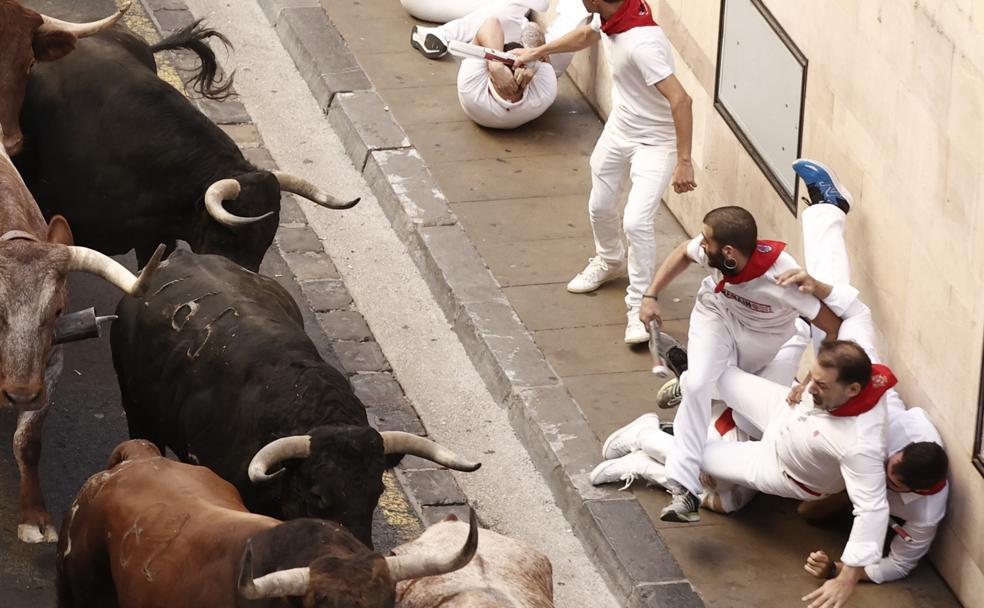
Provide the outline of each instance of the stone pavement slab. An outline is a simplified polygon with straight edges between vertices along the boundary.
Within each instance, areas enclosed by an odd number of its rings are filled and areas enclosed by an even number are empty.
[[[748,510],[732,518],[709,513],[699,525],[668,524],[651,519],[668,500],[664,491],[637,487],[631,493],[591,487],[586,475],[599,459],[601,438],[651,408],[659,382],[649,371],[650,359],[645,348],[629,349],[622,343],[624,278],[590,296],[567,294],[563,287],[594,252],[585,209],[590,183],[588,156],[603,125],[568,79],[561,79],[559,99],[543,117],[516,131],[501,132],[477,127],[466,120],[456,99],[456,60],[429,61],[410,50],[407,41],[413,21],[393,0],[320,0],[334,30],[324,36],[341,36],[367,76],[371,91],[402,129],[425,168],[387,181],[384,166],[366,167],[385,199],[398,189],[417,188],[440,223],[427,226],[407,201],[383,205],[493,394],[508,408],[512,422],[575,530],[627,606],[800,606],[799,597],[817,585],[800,567],[808,549],[824,546],[833,551],[844,544],[845,532],[810,527],[794,516],[792,502],[759,498]],[[927,597],[932,605],[956,605],[938,577],[924,564],[930,575],[889,586],[864,585],[851,605],[918,606]],[[683,341],[701,273],[691,268],[663,298],[669,332]],[[661,258],[687,237],[671,214],[661,209],[655,222]],[[303,72],[310,51],[291,52]],[[273,22],[284,22],[285,8]]]

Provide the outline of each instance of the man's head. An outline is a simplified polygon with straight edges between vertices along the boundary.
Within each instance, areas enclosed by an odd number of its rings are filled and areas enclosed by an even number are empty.
[[[726,275],[738,274],[753,253],[757,243],[757,226],[753,216],[746,209],[736,206],[727,206],[715,209],[706,214],[703,220],[703,241],[701,245],[707,255],[710,266],[719,270]]]
[[[812,382],[809,389],[816,407],[829,411],[844,405],[847,401],[860,393],[870,380],[872,372],[872,365],[867,353],[854,341],[837,340],[823,343],[817,355],[816,360],[811,369]]]
[[[945,480],[948,468],[948,458],[942,446],[934,442],[917,442],[909,444],[902,450],[890,456],[886,463],[887,486],[891,490],[897,492],[924,491],[928,490]]]
[[[582,0],[583,5],[588,12],[593,14],[596,13],[600,14],[603,19],[606,19],[616,12],[624,0]]]

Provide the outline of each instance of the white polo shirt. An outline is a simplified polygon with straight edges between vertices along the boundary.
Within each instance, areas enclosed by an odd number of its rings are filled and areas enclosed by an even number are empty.
[[[503,99],[492,85],[485,59],[467,58],[462,61],[458,75],[458,94],[462,109],[469,118],[478,124],[489,128],[512,129],[527,123],[542,115],[553,103],[557,95],[557,77],[553,69],[547,64],[539,62],[534,77],[528,84],[520,100],[514,102]]]
[[[856,416],[836,416],[815,407],[808,396],[770,425],[766,432],[774,442],[780,467],[789,477],[819,494],[830,495],[846,490],[854,507],[855,520],[841,559],[845,564],[857,567],[875,564],[881,557],[889,510],[886,494],[885,455],[885,430],[886,400],[883,394],[875,408]]]
[[[671,45],[663,29],[659,25],[638,27],[611,36],[605,35],[607,53],[612,72],[614,84],[612,93],[613,109],[607,122],[630,141],[646,145],[675,145],[676,133],[670,103],[654,85],[675,73],[675,65]],[[596,19],[592,21],[592,27],[601,32],[601,21]]]
[[[897,534],[891,542],[889,555],[876,563],[865,567],[868,578],[875,583],[890,582],[907,576],[929,550],[937,532],[938,524],[945,517],[949,488],[949,483],[939,493],[928,495],[887,491],[890,514],[904,521],[902,528],[909,535],[910,543]],[[937,430],[921,408],[900,411],[888,410],[888,456],[894,455],[913,442],[934,442],[942,446],[942,440]]]
[[[791,333],[796,319],[800,314],[813,321],[820,311],[820,301],[812,295],[800,292],[796,286],[781,287],[775,279],[785,271],[801,267],[788,253],[782,252],[771,267],[761,276],[740,284],[727,283],[721,292],[714,293],[716,286],[723,276],[720,271],[709,266],[706,254],[700,246],[703,239],[703,235],[697,235],[687,245],[687,254],[689,258],[709,271],[710,275],[702,280],[698,298],[713,297],[746,327],[767,332],[778,330]]]

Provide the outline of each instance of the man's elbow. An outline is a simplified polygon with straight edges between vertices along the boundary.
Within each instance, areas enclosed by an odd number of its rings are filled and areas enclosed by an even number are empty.
[[[692,111],[692,104],[693,106],[692,98],[685,91],[681,91],[678,95],[676,95],[671,103],[671,108],[673,112],[683,111],[688,112]]]

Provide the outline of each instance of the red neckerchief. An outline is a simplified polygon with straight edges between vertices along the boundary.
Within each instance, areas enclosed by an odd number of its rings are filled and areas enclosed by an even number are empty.
[[[880,364],[874,364],[870,381],[864,387],[859,394],[849,400],[843,405],[829,412],[830,415],[840,417],[855,416],[865,413],[874,407],[885,392],[897,384],[897,379],[888,367]]]
[[[724,411],[714,424],[715,429],[722,437],[732,430],[736,428],[736,424],[734,420],[732,408],[728,407]]]
[[[618,10],[607,20],[602,25],[601,31],[609,36],[622,33],[636,27],[655,26],[657,25],[652,15],[652,11],[645,0],[624,0]]]
[[[927,496],[936,494],[942,491],[946,487],[947,481],[945,478],[933,486],[927,489],[921,490],[912,490],[913,493],[920,495]]]
[[[750,281],[763,275],[775,262],[787,245],[783,242],[763,240],[759,240],[753,253],[744,267],[736,276],[725,276],[720,280],[715,288],[715,293],[721,293],[726,283],[738,284]]]

